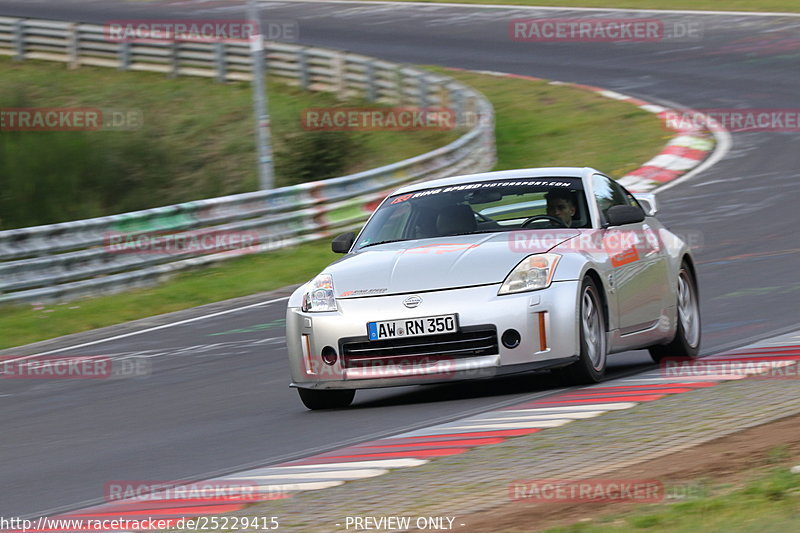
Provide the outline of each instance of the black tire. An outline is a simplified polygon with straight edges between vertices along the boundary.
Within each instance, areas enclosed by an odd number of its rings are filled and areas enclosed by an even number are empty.
[[[322,390],[297,388],[299,395],[302,402],[308,409],[313,410],[341,408],[348,407],[353,401],[355,394],[355,390]]]
[[[699,308],[699,299],[696,280],[691,270],[684,261],[679,271],[678,282],[677,323],[675,337],[667,344],[650,346],[648,350],[653,360],[658,363],[667,358],[694,359],[698,357],[701,338],[701,322]],[[688,303],[692,314],[691,318],[686,315],[686,309],[680,309],[688,304],[685,298],[687,294],[692,299]],[[685,289],[689,293],[682,293]]]
[[[578,310],[580,349],[579,359],[571,365],[553,370],[554,375],[565,384],[588,384],[600,382],[605,375],[607,359],[606,319],[605,312],[600,293],[592,278],[587,277],[582,281]],[[591,311],[596,320],[584,315],[589,312],[589,302],[591,302]]]

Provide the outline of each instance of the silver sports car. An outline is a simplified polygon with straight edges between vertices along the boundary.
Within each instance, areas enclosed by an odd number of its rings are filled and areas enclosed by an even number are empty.
[[[524,371],[547,369],[556,377],[580,384],[603,379],[608,354],[647,347],[656,362],[666,357],[697,357],[700,341],[700,319],[694,261],[689,246],[654,218],[656,207],[653,195],[632,195],[612,179],[591,168],[538,168],[459,176],[405,186],[384,199],[358,235],[348,233],[334,238],[332,251],[346,254],[292,294],[287,306],[287,340],[292,380],[304,404],[311,409],[342,407],[351,404],[356,389],[432,383],[479,378]]]

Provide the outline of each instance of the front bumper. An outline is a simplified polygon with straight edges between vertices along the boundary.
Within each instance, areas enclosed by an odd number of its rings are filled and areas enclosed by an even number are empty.
[[[457,380],[488,378],[498,374],[564,365],[573,360],[579,352],[577,309],[578,281],[555,282],[547,289],[525,293],[497,296],[499,284],[419,293],[423,303],[412,310],[402,304],[409,294],[337,299],[337,312],[305,313],[295,306],[287,309],[287,342],[293,387],[316,389],[356,389],[439,383]],[[352,362],[343,362],[341,339],[366,338],[368,322],[450,314],[458,314],[459,328],[496,329],[497,343],[495,349],[472,355],[395,358],[375,358],[365,365],[353,366]],[[504,332],[512,328],[520,334],[519,346],[506,348],[500,340]],[[322,352],[336,351],[337,359],[333,366],[322,361]]]

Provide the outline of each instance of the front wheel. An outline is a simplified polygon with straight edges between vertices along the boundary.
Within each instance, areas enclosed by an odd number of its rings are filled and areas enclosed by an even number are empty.
[[[677,300],[677,324],[675,337],[669,344],[652,346],[648,349],[653,360],[658,363],[667,358],[688,358],[693,359],[698,356],[700,343],[701,329],[698,294],[696,281],[687,264],[683,263],[678,275]]]
[[[353,401],[355,394],[355,390],[322,390],[297,388],[299,395],[302,402],[308,409],[313,410],[341,408],[349,406]]]
[[[589,384],[599,382],[605,375],[607,357],[606,336],[606,317],[599,291],[595,283],[589,276],[582,281],[578,310],[580,341],[580,353],[578,361],[566,367],[554,370],[555,374],[564,381],[571,384]]]

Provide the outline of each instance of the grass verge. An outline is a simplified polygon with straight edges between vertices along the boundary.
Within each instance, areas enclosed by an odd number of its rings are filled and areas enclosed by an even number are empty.
[[[498,151],[497,169],[562,165],[593,166],[618,177],[650,158],[661,149],[669,136],[654,116],[629,104],[607,99],[587,91],[535,81],[489,76],[472,73],[447,71],[450,75],[479,89],[491,100],[495,108]],[[0,306],[0,349],[158,314],[277,288],[309,279],[338,256],[332,253],[328,242],[317,242],[259,256],[246,256],[204,269],[180,274],[168,283],[157,287],[51,306]]]
[[[676,503],[643,506],[625,514],[608,515],[593,521],[586,521],[565,527],[547,529],[546,533],[613,533],[635,531],[643,531],[649,533],[695,533],[699,531],[710,533],[740,533],[757,531],[770,532],[800,531],[800,474],[792,474],[787,466],[759,472],[754,480],[740,488],[720,487],[709,496]],[[506,530],[505,533],[511,533],[515,530]]]
[[[662,0],[392,0],[400,2],[447,3],[464,3],[488,5],[512,5],[558,7],[618,8],[623,9],[650,9],[683,10],[739,11],[760,12],[783,12],[800,13],[800,5],[794,0],[675,0],[668,1]]]
[[[477,89],[487,96],[494,106],[496,114],[497,170],[532,167],[565,166],[591,166],[618,178],[635,169],[656,154],[672,136],[651,113],[645,112],[628,103],[614,101],[583,89],[551,85],[547,82],[493,76],[460,71],[442,70],[448,75]]]
[[[28,132],[2,131],[0,145],[0,230],[108,215],[201,199],[258,190],[252,110],[252,91],[249,83],[218,83],[209,79],[184,77],[171,79],[161,74],[86,67],[71,71],[59,63],[33,61],[17,62],[0,57],[0,108],[95,108],[133,113],[143,119],[130,131]],[[433,147],[442,146],[458,137],[458,132],[425,131],[403,132],[305,132],[300,125],[301,112],[310,107],[375,106],[361,101],[340,102],[333,94],[308,92],[280,83],[268,84],[277,185],[285,185],[351,173],[391,163],[429,151]]]

